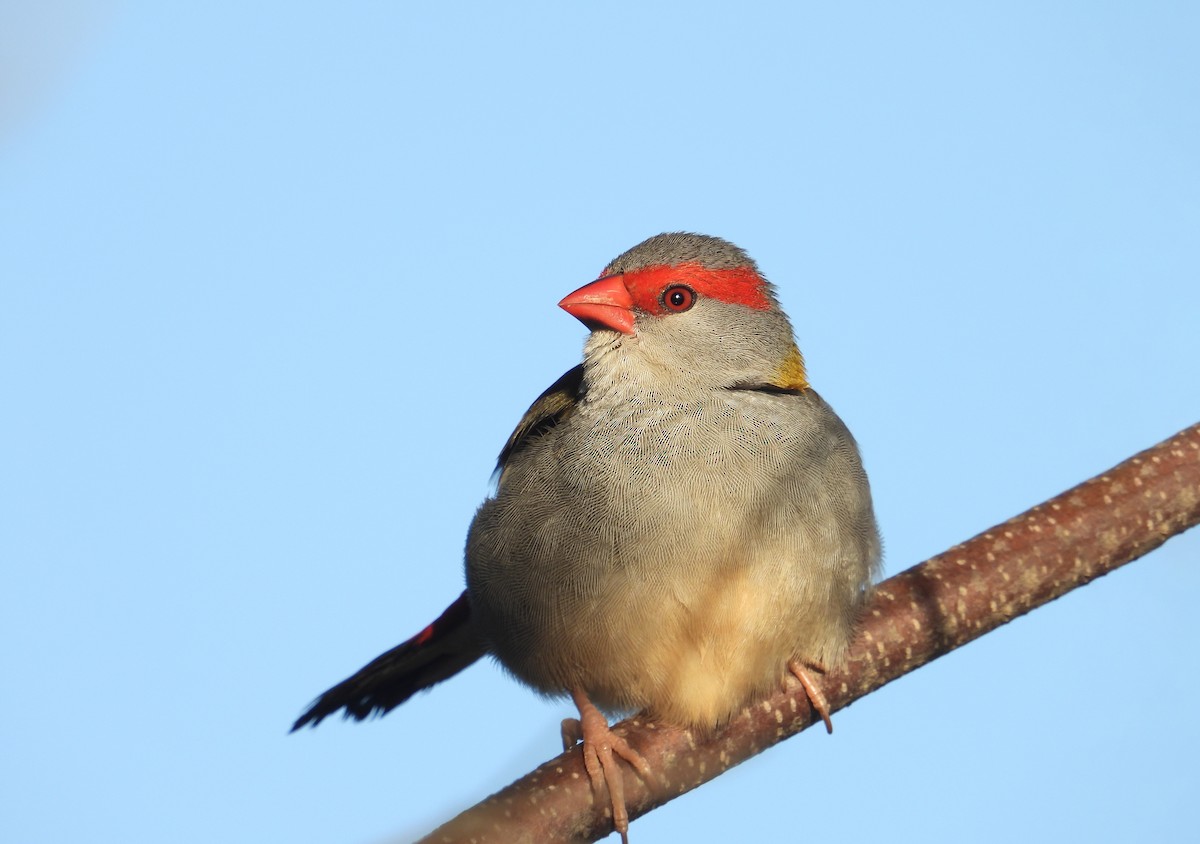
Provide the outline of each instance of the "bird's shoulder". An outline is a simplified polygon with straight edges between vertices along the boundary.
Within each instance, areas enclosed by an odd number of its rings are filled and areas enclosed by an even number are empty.
[[[579,364],[566,372],[541,394],[530,406],[509,437],[498,458],[496,472],[502,475],[509,460],[533,439],[561,422],[572,414],[577,406],[583,390],[583,365]]]

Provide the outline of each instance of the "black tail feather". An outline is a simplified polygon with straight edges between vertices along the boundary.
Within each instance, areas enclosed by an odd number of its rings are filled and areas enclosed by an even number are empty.
[[[292,733],[309,724],[315,727],[326,717],[344,708],[344,717],[360,721],[374,714],[384,715],[419,691],[451,677],[479,659],[486,651],[476,635],[470,620],[469,604],[465,591],[438,619],[414,637],[376,658],[352,676],[321,694],[291,728]]]

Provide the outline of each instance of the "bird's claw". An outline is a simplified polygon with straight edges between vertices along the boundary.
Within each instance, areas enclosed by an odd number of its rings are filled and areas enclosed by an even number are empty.
[[[597,799],[602,798],[606,786],[609,794],[614,828],[621,836],[622,844],[628,844],[629,817],[625,801],[623,774],[615,756],[625,760],[646,782],[654,782],[653,774],[647,762],[624,738],[612,732],[605,717],[582,692],[574,692],[573,697],[580,712],[580,719],[564,719],[562,726],[564,749],[568,749],[582,739],[583,761]]]
[[[821,689],[816,684],[808,673],[805,666],[797,660],[793,659],[788,662],[788,669],[800,683],[804,689],[812,707],[821,718],[826,728],[828,734],[832,734],[833,730],[828,704]],[[822,673],[826,670],[820,665],[812,665],[811,667]]]
[[[567,718],[562,720],[561,725],[561,731],[563,747],[564,752],[571,749],[582,740],[583,736],[581,720],[574,718]]]

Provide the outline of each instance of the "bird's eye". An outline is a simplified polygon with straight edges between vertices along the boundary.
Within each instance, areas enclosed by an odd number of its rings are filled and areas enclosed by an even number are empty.
[[[662,295],[662,302],[667,309],[673,312],[684,312],[693,306],[696,296],[692,289],[683,285],[674,285],[665,289]]]

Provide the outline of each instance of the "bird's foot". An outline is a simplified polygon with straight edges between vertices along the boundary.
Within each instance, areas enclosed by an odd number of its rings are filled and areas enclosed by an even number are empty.
[[[833,732],[828,704],[821,690],[806,670],[806,665],[794,659],[788,662],[788,669],[797,679],[803,687],[812,707],[820,716],[829,734]],[[825,672],[824,666],[809,663],[807,667],[821,673]]]
[[[580,714],[580,719],[564,719],[562,723],[564,750],[569,749],[582,739],[584,764],[598,802],[602,797],[606,785],[610,796],[614,829],[619,833],[623,844],[628,844],[629,819],[624,796],[623,774],[615,758],[619,756],[632,766],[645,781],[653,782],[653,774],[645,759],[621,737],[612,732],[605,717],[582,691],[573,691],[572,696]]]

